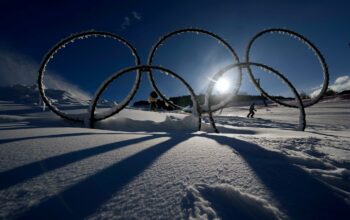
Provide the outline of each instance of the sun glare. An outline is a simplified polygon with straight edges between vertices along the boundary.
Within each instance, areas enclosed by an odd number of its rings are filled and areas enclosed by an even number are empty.
[[[230,87],[230,83],[227,79],[223,78],[221,78],[216,82],[215,89],[221,93],[225,93],[228,92],[228,91]]]

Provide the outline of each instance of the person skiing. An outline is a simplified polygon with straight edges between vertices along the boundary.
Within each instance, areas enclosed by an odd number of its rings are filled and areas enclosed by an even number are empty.
[[[148,99],[148,101],[150,105],[150,110],[152,111],[156,111],[157,109],[157,100],[158,94],[154,91],[152,91],[149,96]]]
[[[257,111],[255,108],[255,103],[252,103],[250,106],[248,116],[247,114],[248,119],[249,117],[254,118],[255,111]]]

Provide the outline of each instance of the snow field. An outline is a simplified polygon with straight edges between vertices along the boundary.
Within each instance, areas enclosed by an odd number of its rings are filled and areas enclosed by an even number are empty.
[[[4,104],[0,106],[0,217],[8,219],[14,218],[51,219],[78,218],[99,219],[151,218],[170,219],[231,219],[235,218],[256,219],[344,219],[350,214],[349,203],[349,180],[350,148],[349,123],[343,118],[348,116],[348,103],[323,103],[310,108],[310,114],[307,118],[310,126],[303,132],[294,131],[297,114],[293,114],[293,109],[278,107],[258,110],[256,119],[249,120],[243,115],[247,112],[242,108],[224,110],[222,114],[215,115],[221,134],[213,134],[209,125],[205,124],[202,132],[196,132],[195,118],[180,113],[150,112],[127,109],[110,119],[97,123],[98,129],[86,129],[62,120],[51,113],[38,111],[27,106]]]

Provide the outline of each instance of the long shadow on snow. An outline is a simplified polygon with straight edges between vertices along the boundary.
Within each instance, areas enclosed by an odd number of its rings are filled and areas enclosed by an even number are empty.
[[[83,219],[94,213],[97,209],[115,194],[151,165],[156,159],[176,145],[193,136],[186,134],[179,134],[175,136],[170,136],[170,139],[135,154],[93,175],[65,190],[58,195],[50,198],[20,215],[19,219]]]
[[[19,126],[9,126],[5,127],[5,126],[0,128],[0,131],[4,131],[15,130],[25,129],[38,128],[35,126],[30,126],[23,125]]]
[[[45,111],[42,110],[42,107],[23,104],[19,104],[19,106],[22,105],[26,107],[27,108],[19,109],[11,109],[13,110],[0,109],[0,114],[13,115],[27,116],[29,114],[37,113],[48,112],[51,110],[48,108],[47,107]],[[58,106],[60,110],[64,111],[71,110],[84,110],[88,108],[89,107],[79,106]]]
[[[26,116],[26,115],[40,112],[44,112],[41,109],[33,107],[29,107],[31,108],[18,109],[6,110],[0,110],[0,114],[11,115],[13,115]]]
[[[289,163],[286,157],[279,153],[267,150],[257,145],[240,140],[217,135],[202,134],[201,136],[212,139],[220,144],[229,146],[239,153],[250,166],[257,176],[268,189],[276,199],[280,205],[278,206],[292,219],[347,219],[350,215],[350,207],[342,198],[338,197],[332,189],[311,176],[299,167]],[[220,206],[216,207],[217,203],[213,203],[214,207],[218,210],[223,212],[220,213],[224,219],[231,219],[236,216],[240,211],[231,206],[229,209],[221,210]],[[244,216],[242,217],[248,217],[248,215]]]
[[[48,135],[36,136],[32,136],[16,138],[1,139],[0,142],[0,144],[4,144],[18,141],[22,141],[29,140],[47,138],[58,138],[62,137],[64,138],[77,136],[81,136],[100,135],[106,135],[111,134],[109,135],[114,135],[116,134],[111,132],[109,133],[105,133],[87,132],[81,132],[77,133],[72,133],[58,134]]]
[[[149,140],[156,137],[150,135],[145,137],[136,138],[129,140],[122,141],[81,150],[71,152],[52,157],[42,160],[38,161],[6,171],[0,173],[0,190],[4,189],[32,178],[36,177],[45,173],[62,167],[75,162],[107,152],[113,150],[124,147],[144,141]],[[60,135],[52,135],[56,137],[61,136],[72,136],[77,134],[64,134]]]
[[[21,121],[13,120],[15,121],[5,121],[8,123],[18,123],[17,125],[13,124],[9,126],[0,127],[0,130],[10,130],[25,129],[40,128],[67,127],[82,127],[82,123],[77,123],[66,120],[65,119],[61,119],[57,117],[51,118],[37,118],[31,117],[33,118],[28,118],[24,119]]]

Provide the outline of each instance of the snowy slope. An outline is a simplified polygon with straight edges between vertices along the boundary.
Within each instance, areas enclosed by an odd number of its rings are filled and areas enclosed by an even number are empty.
[[[246,108],[230,108],[215,116],[219,124],[220,134],[214,134],[208,125],[204,125],[204,131],[196,132],[192,117],[180,113],[151,112],[126,109],[113,118],[101,122],[96,126],[100,129],[87,129],[60,119],[49,112],[41,112],[40,108],[0,101],[0,216],[4,218],[43,219],[65,219],[69,218],[106,219],[145,218],[176,219],[348,219],[350,212],[349,198],[350,192],[350,141],[349,102],[333,102],[322,103],[308,109],[307,120],[309,124],[305,132],[294,131],[298,115],[296,110],[281,107],[259,108],[255,119],[248,119],[244,117],[247,112]]]
[[[39,101],[39,92],[36,85],[27,86],[29,85],[16,84],[11,86],[4,86],[0,87],[0,100],[4,100],[11,101],[17,103],[28,104],[32,105],[33,104],[38,105]],[[60,104],[77,104],[88,105],[88,97],[77,93],[73,93],[76,91],[72,91],[66,90],[66,91],[58,89],[46,89],[45,92],[47,96],[51,99],[53,103]]]

